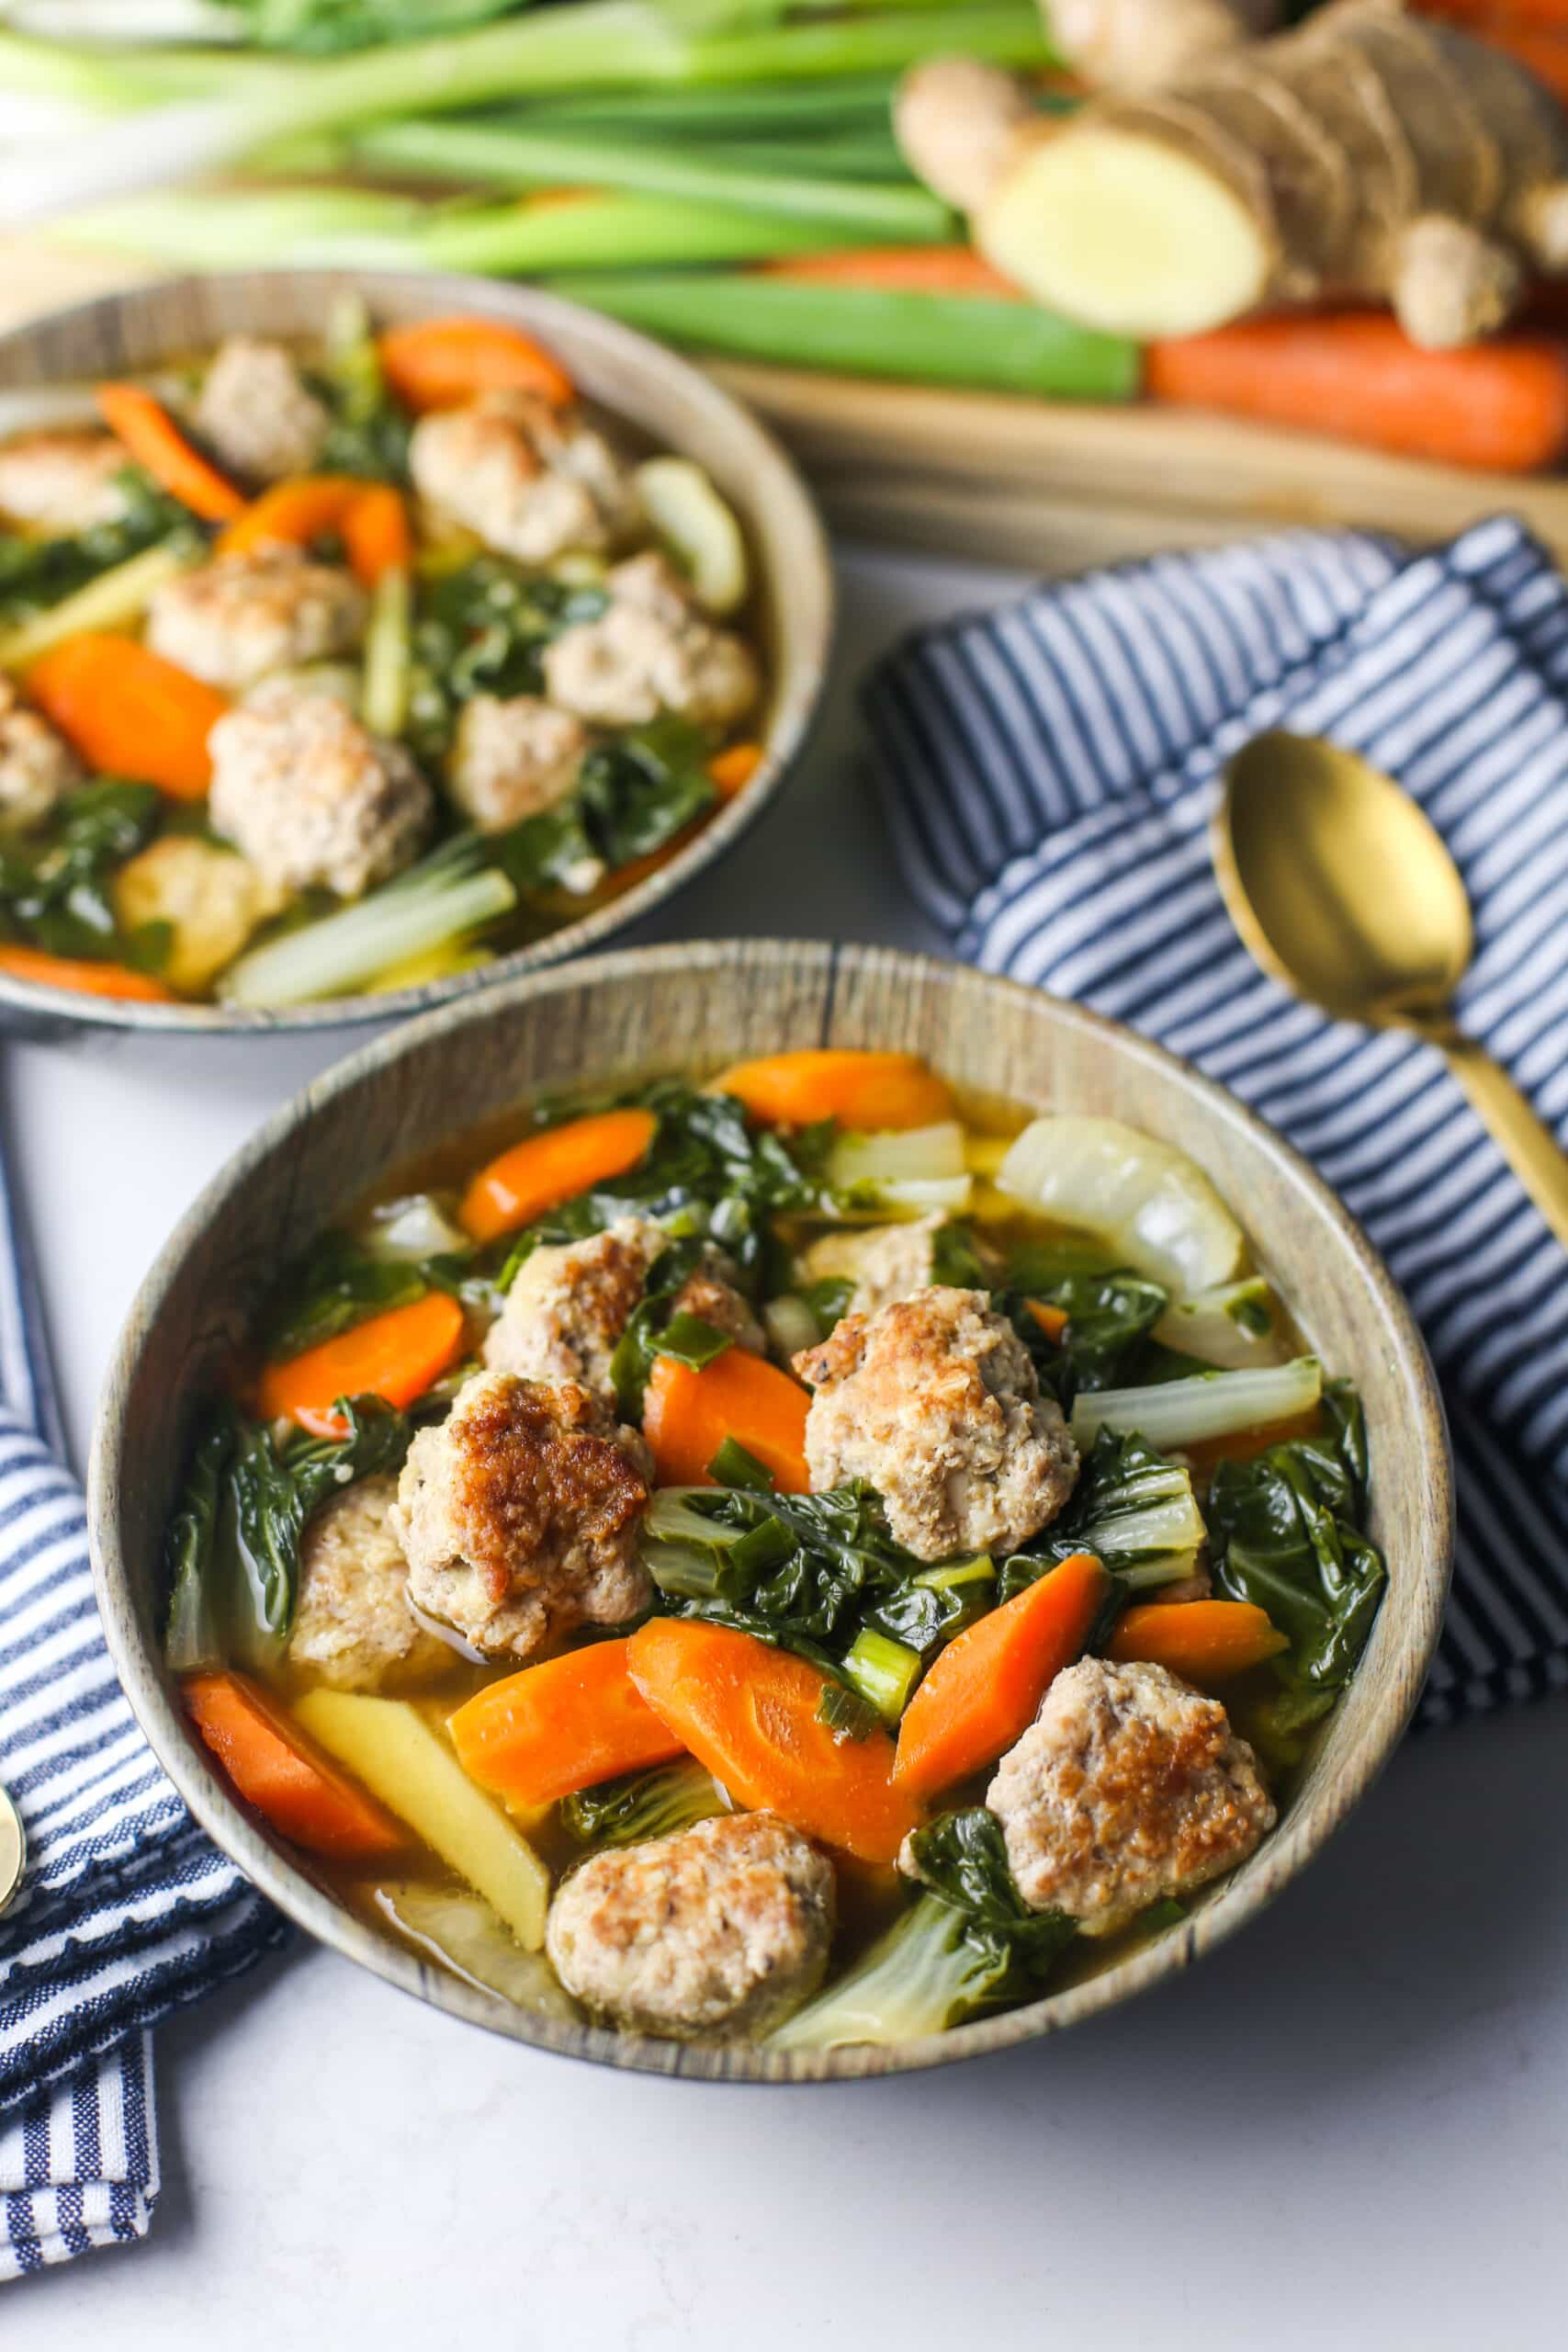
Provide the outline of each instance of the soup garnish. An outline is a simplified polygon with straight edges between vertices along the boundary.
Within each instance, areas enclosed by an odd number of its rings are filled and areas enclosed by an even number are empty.
[[[197,1725],[236,1789],[352,1903],[423,1952],[543,2015],[585,2014],[629,2031],[805,2049],[918,2038],[1021,2001],[1159,1930],[1269,1835],[1312,1737],[1348,1682],[1375,1619],[1386,1572],[1368,1532],[1368,1442],[1358,1399],[1303,1347],[1231,1211],[1186,1156],[1114,1122],[969,1103],[908,1055],[802,1052],[520,1114],[505,1136],[400,1177],[284,1272],[197,1438],[171,1533],[167,1652]]]
[[[481,319],[427,320],[378,334],[353,302],[314,348],[243,335],[152,381],[62,390],[54,420],[0,438],[0,971],[101,996],[265,1006],[420,984],[465,971],[603,905],[674,853],[761,768],[764,682],[749,560],[739,524],[698,465],[665,452],[640,458],[585,408],[555,356],[516,329]]]

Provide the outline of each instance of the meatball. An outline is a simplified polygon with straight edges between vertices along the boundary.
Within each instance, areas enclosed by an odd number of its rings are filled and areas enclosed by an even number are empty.
[[[452,797],[483,831],[498,832],[554,806],[573,789],[588,739],[581,720],[537,697],[525,695],[503,699],[484,695],[468,701],[462,710],[448,773]]]
[[[745,713],[756,700],[761,683],[753,654],[739,637],[716,628],[702,616],[664,557],[649,552],[616,567],[608,575],[610,607],[597,618],[566,629],[547,648],[541,660],[549,699],[588,721],[611,726],[646,725],[666,710],[697,724],[728,724]]]
[[[546,1949],[562,1982],[585,2005],[624,2030],[678,2039],[737,2040],[761,2034],[777,2024],[817,1988],[825,1972],[835,1914],[835,1881],[830,1862],[777,1815],[759,1813],[710,1818],[678,1835],[592,1856],[560,1886],[548,1913]]]
[[[351,1485],[322,1506],[307,1525],[300,1546],[297,1606],[288,1649],[290,1663],[334,1688],[366,1691],[405,1688],[453,1664],[452,1648],[419,1624],[408,1605],[409,1566],[389,1521],[397,1497],[397,1478],[387,1473]]]
[[[345,899],[356,898],[409,862],[433,818],[433,795],[412,759],[400,745],[373,736],[333,696],[289,690],[229,712],[213,727],[209,739],[213,767],[209,806],[213,825],[248,857],[269,883],[288,891],[320,884]]]
[[[414,428],[410,446],[410,471],[421,497],[474,533],[490,547],[525,564],[544,564],[567,551],[601,551],[624,533],[635,511],[634,496],[604,437],[576,421],[560,421],[545,403],[513,393],[497,393],[466,406],[428,414]]]
[[[851,1281],[855,1286],[845,1311],[870,1317],[894,1302],[917,1295],[935,1282],[936,1238],[948,1221],[943,1212],[936,1212],[917,1221],[831,1232],[811,1244],[803,1255],[802,1278],[808,1283],[840,1279]]]
[[[615,1349],[644,1295],[649,1272],[670,1240],[656,1219],[628,1215],[600,1234],[580,1242],[536,1248],[523,1263],[482,1350],[487,1366],[544,1382],[570,1381],[608,1396],[614,1394],[610,1368]],[[765,1336],[729,1278],[735,1270],[717,1250],[711,1250],[677,1294],[674,1308],[701,1316],[756,1353],[765,1348]]]
[[[221,463],[233,472],[266,482],[312,471],[319,460],[331,422],[328,410],[307,388],[292,356],[282,344],[238,335],[223,342],[208,370],[196,413],[196,427]]]
[[[20,831],[40,823],[50,816],[63,793],[83,780],[85,772],[73,750],[41,715],[23,705],[12,682],[0,673],[0,829]]]
[[[938,1286],[885,1306],[874,1316],[847,1315],[825,1342],[795,1357],[795,1370],[816,1389],[807,1419],[806,1450],[815,1492],[864,1478],[881,1494],[895,1539],[924,1560],[934,1561],[965,1551],[1015,1551],[1055,1516],[1072,1491],[1077,1454],[1055,1401],[1042,1396],[1029,1354],[1007,1320],[991,1310],[984,1293]]]
[[[72,534],[120,519],[126,503],[118,478],[131,463],[124,447],[112,435],[94,430],[50,429],[22,435],[0,446],[0,512],[14,524],[28,525],[56,535]]]
[[[154,595],[148,615],[145,641],[159,655],[197,678],[229,691],[243,690],[271,673],[332,658],[351,651],[363,635],[367,615],[366,594],[346,570],[310,561],[301,550],[272,545],[220,558],[170,582]]]
[[[176,991],[197,993],[238,956],[259,923],[279,910],[281,895],[247,859],[229,849],[194,836],[168,835],[151,843],[121,866],[112,885],[115,913],[127,931],[156,922],[170,926],[170,943],[161,974]]]
[[[645,1606],[651,1587],[636,1552],[638,1521],[649,1498],[652,1463],[639,1432],[618,1425],[606,1402],[574,1382],[549,1385],[491,1369],[466,1382],[443,1425],[416,1434],[402,1472],[391,1523],[410,1562],[410,1595],[420,1609],[451,1625],[481,1655],[525,1658],[547,1638],[582,1623],[618,1624]]]
[[[1000,1762],[986,1804],[1001,1822],[1013,1876],[1023,1899],[1033,1909],[1061,1908],[1089,1936],[1113,1935],[1156,1900],[1188,1893],[1234,1866],[1252,1852],[1278,1817],[1247,1743],[1233,1733],[1224,1706],[1154,1663],[1117,1665],[1089,1657],[1055,1678],[1034,1723]]]

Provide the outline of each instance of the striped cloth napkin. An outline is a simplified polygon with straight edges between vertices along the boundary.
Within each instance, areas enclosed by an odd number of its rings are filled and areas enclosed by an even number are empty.
[[[1568,586],[1519,524],[1501,517],[1415,560],[1371,537],[1297,532],[1224,550],[1159,559],[1033,592],[1010,607],[928,629],[894,651],[871,678],[863,699],[897,856],[912,892],[964,959],[1079,1001],[1150,1035],[1236,1092],[1311,1159],[1382,1250],[1421,1323],[1444,1387],[1458,1461],[1459,1538],[1454,1597],[1420,1715],[1428,1724],[1568,1684],[1568,1262],[1433,1049],[1410,1036],[1334,1023],[1258,973],[1233,930],[1212,870],[1207,830],[1225,758],[1264,728],[1331,735],[1394,774],[1422,804],[1457,857],[1475,910],[1477,957],[1457,1000],[1461,1022],[1503,1062],[1568,1148]]]
[[[69,1474],[29,1267],[0,1162],[0,1773],[24,1819],[29,1857],[19,1898],[0,1918],[0,2279],[146,2232],[159,2191],[150,2024],[250,1965],[286,1933],[278,1916],[205,1837],[152,1757],[114,1675],[93,1600],[82,1491]]]

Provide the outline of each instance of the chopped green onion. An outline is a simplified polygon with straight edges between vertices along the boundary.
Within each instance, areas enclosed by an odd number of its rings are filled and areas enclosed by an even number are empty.
[[[880,1718],[877,1707],[858,1690],[831,1680],[824,1683],[816,1710],[817,1720],[826,1726],[839,1744],[863,1741],[878,1727]]]
[[[922,1661],[918,1652],[869,1627],[863,1627],[842,1662],[842,1673],[888,1725],[900,1719],[920,1671]]]
[[[687,1368],[699,1371],[735,1344],[731,1335],[694,1314],[682,1312],[675,1314],[657,1335],[656,1353],[669,1356]]]

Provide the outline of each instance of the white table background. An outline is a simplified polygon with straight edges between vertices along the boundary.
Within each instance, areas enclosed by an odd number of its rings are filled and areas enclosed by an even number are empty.
[[[1358,1818],[1267,1917],[1194,1974],[1055,2043],[920,2077],[793,2091],[660,2083],[548,2058],[464,2029],[304,1941],[157,2035],[164,2190],[152,2237],[0,2289],[0,2337],[8,2351],[293,2351],[484,2344],[502,2352],[761,2352],[831,2343],[1218,2352],[1261,2344],[1270,2352],[1454,2352],[1563,2343],[1568,2295],[1568,1846],[1562,1706],[1551,1703],[1409,1743]],[[355,1042],[7,1047],[3,1109],[41,1255],[51,1327],[79,1462],[107,1353],[143,1268],[198,1188],[271,1108]],[[906,906],[856,755],[852,684],[874,651],[911,623],[1008,594],[1013,576],[849,552],[837,686],[811,759],[784,800],[734,856],[639,937],[774,932],[937,945]]]

